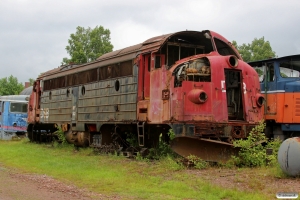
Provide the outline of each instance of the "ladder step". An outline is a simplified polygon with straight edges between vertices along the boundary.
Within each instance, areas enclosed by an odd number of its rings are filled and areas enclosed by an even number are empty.
[[[142,146],[143,148],[144,144],[144,136],[145,136],[144,132],[144,128],[145,122],[141,122],[143,123],[141,125],[139,121],[137,124],[138,139],[139,146]]]

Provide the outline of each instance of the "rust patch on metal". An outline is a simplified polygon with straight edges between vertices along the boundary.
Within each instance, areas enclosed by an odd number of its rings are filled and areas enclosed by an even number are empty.
[[[232,155],[237,155],[239,149],[233,147],[233,145],[224,142],[216,141],[208,139],[197,139],[189,137],[176,137],[172,142],[171,147],[173,151],[180,155],[184,157],[187,157],[191,155],[194,155],[206,161],[210,161],[224,163],[230,159]]]
[[[66,132],[67,130],[68,132],[68,125],[69,124],[65,123],[61,125],[62,131]]]

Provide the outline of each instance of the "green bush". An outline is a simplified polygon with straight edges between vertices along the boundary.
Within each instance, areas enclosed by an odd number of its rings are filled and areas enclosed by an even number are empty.
[[[126,132],[127,135],[126,140],[128,143],[130,147],[137,147],[139,146],[138,142],[137,135],[130,132],[131,133],[128,133]]]
[[[64,144],[63,145],[68,143],[65,137],[65,133],[64,132],[60,126],[56,126],[56,127],[58,130],[54,132],[54,136],[55,134],[58,138],[58,143]]]
[[[254,128],[252,130],[247,138],[248,139],[235,140],[233,143],[234,147],[239,148],[240,148],[240,150],[237,156],[232,156],[233,162],[234,160],[235,165],[239,166],[252,167],[265,166],[268,160],[268,164],[271,165],[275,164],[279,147],[282,141],[278,140],[270,140],[265,136],[264,131],[266,126],[264,122],[262,121],[261,123]],[[266,151],[268,148],[272,148],[273,152],[271,155],[266,155]]]
[[[163,140],[163,137],[162,132],[159,137],[159,141],[157,147],[153,148],[150,149],[149,152],[148,158],[153,159],[158,159],[156,160],[169,156],[173,156],[174,154],[170,146],[167,142]],[[167,134],[171,142],[175,137],[175,134],[171,128]]]

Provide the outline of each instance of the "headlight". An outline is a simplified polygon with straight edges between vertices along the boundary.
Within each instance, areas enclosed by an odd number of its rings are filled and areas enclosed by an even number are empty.
[[[261,94],[257,94],[256,97],[256,103],[258,107],[262,107],[263,104],[265,100],[263,96]]]
[[[205,91],[203,90],[198,89],[194,89],[190,91],[187,96],[190,101],[196,104],[198,104],[206,102],[206,101],[208,97]]]
[[[238,66],[238,58],[235,56],[228,56],[227,55],[226,60],[230,67],[235,68]]]

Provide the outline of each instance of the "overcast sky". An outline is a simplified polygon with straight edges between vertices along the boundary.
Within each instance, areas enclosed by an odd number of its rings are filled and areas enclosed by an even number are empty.
[[[24,82],[31,78],[36,79],[39,74],[60,66],[63,57],[69,57],[65,49],[71,34],[76,32],[76,27],[81,26],[86,28],[100,26],[111,31],[111,42],[116,50],[140,43],[152,37],[179,31],[188,30],[200,31],[205,30],[212,30],[222,35],[230,41],[236,40],[239,45],[252,42],[254,38],[264,37],[265,41],[269,41],[273,49],[278,57],[300,53],[300,0],[280,0],[189,0],[114,0],[0,0],[0,56],[1,60],[0,79],[12,75],[18,78],[19,82]]]

